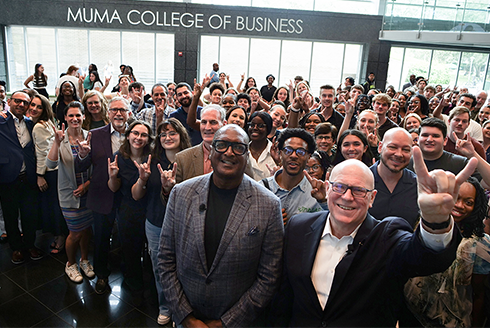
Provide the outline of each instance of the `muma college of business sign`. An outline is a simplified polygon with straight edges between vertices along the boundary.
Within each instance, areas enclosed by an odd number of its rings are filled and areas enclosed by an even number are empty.
[[[301,35],[303,32],[303,20],[299,18],[259,16],[253,16],[221,13],[203,12],[190,12],[159,10],[148,10],[124,8],[123,10],[115,8],[111,9],[103,8],[67,6],[66,19],[68,23],[98,24],[124,27],[128,26],[144,28],[159,28],[164,29],[181,28],[214,31],[246,32],[257,33],[265,32],[283,34]]]

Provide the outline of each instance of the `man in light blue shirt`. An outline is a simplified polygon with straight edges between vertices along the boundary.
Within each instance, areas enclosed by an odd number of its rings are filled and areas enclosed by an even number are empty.
[[[277,146],[280,151],[281,164],[283,168],[272,177],[262,180],[261,183],[274,193],[281,201],[284,222],[286,223],[289,218],[296,214],[306,212],[317,212],[327,208],[326,200],[319,194],[315,193],[315,197],[312,196],[312,186],[305,175],[304,170],[311,154],[315,151],[315,142],[313,136],[304,129],[286,129],[280,135],[277,142]]]
[[[211,79],[208,85],[210,85],[215,82],[219,82],[219,65],[218,63],[214,63],[213,65],[213,69],[210,74]]]

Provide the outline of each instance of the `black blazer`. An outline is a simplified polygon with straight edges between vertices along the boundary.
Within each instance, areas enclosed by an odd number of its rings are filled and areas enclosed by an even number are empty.
[[[6,118],[0,117],[0,143],[1,147],[0,156],[0,183],[11,183],[17,178],[21,170],[23,161],[26,165],[26,172],[28,180],[32,185],[36,185],[37,181],[36,172],[35,146],[32,137],[32,132],[34,124],[29,118],[25,117],[24,118],[31,140],[23,149],[18,139],[13,116],[9,111]]]
[[[453,238],[449,246],[441,252],[436,252],[424,246],[420,236],[419,227],[414,234],[411,227],[404,219],[391,217],[379,222],[368,214],[358,231],[352,245],[337,266],[330,294],[325,309],[321,308],[315,289],[311,280],[311,273],[319,244],[329,212],[299,214],[292,217],[286,229],[284,255],[284,280],[279,294],[273,304],[270,317],[275,326],[295,326],[314,327],[329,326],[370,327],[395,326],[401,305],[404,300],[403,287],[409,277],[429,275],[447,269],[455,258],[457,247],[461,239],[459,232],[455,227]]]

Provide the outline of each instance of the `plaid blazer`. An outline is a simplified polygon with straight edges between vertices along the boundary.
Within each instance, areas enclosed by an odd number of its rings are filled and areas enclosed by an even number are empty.
[[[279,198],[244,174],[230,213],[214,260],[209,271],[207,267],[204,242],[204,230],[206,210],[211,174],[207,174],[186,181],[175,186],[170,195],[160,238],[159,273],[165,296],[175,321],[180,324],[184,318],[192,312],[196,318],[203,320],[221,319],[226,327],[243,327],[251,324],[269,302],[277,289],[282,269],[283,225]]]

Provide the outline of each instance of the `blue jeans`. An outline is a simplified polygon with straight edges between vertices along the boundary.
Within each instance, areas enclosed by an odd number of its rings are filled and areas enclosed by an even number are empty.
[[[159,314],[170,316],[170,310],[166,307],[166,303],[165,298],[163,294],[163,290],[160,281],[160,277],[158,271],[158,256],[161,228],[154,225],[147,220],[146,219],[145,227],[148,244],[148,249],[149,251],[154,273],[157,292],[158,296],[159,306]]]

